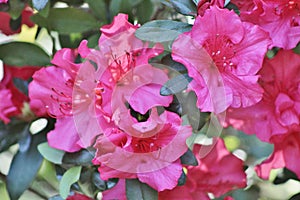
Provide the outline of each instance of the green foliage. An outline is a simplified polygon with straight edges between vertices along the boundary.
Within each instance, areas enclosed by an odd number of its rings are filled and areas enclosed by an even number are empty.
[[[42,133],[34,135],[30,135],[28,131],[27,138],[29,142],[25,142],[22,146],[20,143],[20,149],[14,157],[11,164],[7,178],[7,189],[11,200],[17,200],[25,190],[29,187],[31,183],[34,179],[41,165],[43,158],[39,153],[37,149],[37,145],[46,140],[45,134]]]
[[[45,66],[50,64],[50,59],[46,52],[36,45],[31,43],[21,42],[8,42],[10,43],[5,43],[0,45],[0,59],[5,63],[12,66]]]
[[[180,33],[186,32],[190,30],[192,26],[186,23],[168,20],[155,20],[146,23],[137,30],[135,34],[137,38],[142,39],[140,40],[148,41],[156,43],[170,42],[177,38]]]
[[[195,156],[191,150],[189,149],[188,148],[187,152],[180,157],[181,163],[186,165],[197,166],[198,164],[198,162]]]
[[[174,9],[178,12],[184,15],[188,15],[195,16],[197,15],[197,7],[195,3],[191,0],[170,0],[170,2]]]
[[[80,178],[80,174],[82,167],[80,166],[76,166],[67,170],[64,174],[61,180],[59,188],[59,191],[62,198],[66,199],[68,196],[69,195],[72,184],[76,183],[79,179]]]
[[[58,150],[50,147],[47,142],[43,143],[38,145],[38,150],[44,158],[53,163],[58,164],[62,164],[62,160],[65,153],[64,151]]]
[[[85,149],[74,153],[68,153],[68,152],[64,154],[62,162],[65,164],[72,165],[90,166],[92,165],[92,162],[91,162],[94,157],[94,153],[93,151],[89,151]]]
[[[157,191],[152,188],[146,184],[142,183],[137,179],[126,179],[126,196],[128,200],[141,200],[139,199],[148,200],[156,200],[158,199],[158,195]]]
[[[160,91],[160,94],[164,96],[166,96],[170,95],[175,94],[182,91],[187,88],[187,85],[191,82],[192,78],[191,78],[186,74],[181,74],[167,81],[162,87]]]

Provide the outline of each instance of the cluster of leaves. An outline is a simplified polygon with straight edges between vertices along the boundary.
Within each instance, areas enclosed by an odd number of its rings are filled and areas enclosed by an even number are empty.
[[[150,0],[37,0],[28,1],[18,0],[9,0],[9,4],[0,8],[11,15],[11,28],[16,29],[20,26],[21,12],[27,3],[38,11],[30,18],[38,27],[36,34],[37,39],[44,29],[52,39],[53,49],[49,56],[39,45],[25,42],[11,42],[0,45],[0,58],[5,64],[13,66],[49,66],[51,58],[59,47],[55,45],[59,43],[61,47],[76,48],[82,39],[87,39],[90,47],[96,47],[100,36],[99,27],[111,23],[113,16],[119,13],[128,13],[130,22],[137,22],[143,25],[136,32],[136,37],[147,42],[164,44],[165,50],[164,55],[152,60],[152,64],[158,67],[162,65],[169,66],[171,79],[161,88],[160,95],[175,95],[172,104],[166,109],[177,113],[188,123],[192,125],[194,134],[191,140],[196,140],[205,135],[209,135],[207,126],[213,118],[209,113],[201,113],[196,106],[196,97],[194,93],[188,93],[183,92],[192,79],[188,76],[186,68],[181,64],[172,60],[170,53],[170,46],[178,35],[191,29],[191,25],[181,20],[183,15],[195,17],[197,13],[197,0],[166,0],[160,1]],[[113,179],[107,181],[101,180],[96,168],[91,162],[94,156],[93,150],[84,150],[74,153],[67,153],[49,147],[46,141],[46,134],[54,128],[55,119],[47,118],[47,125],[37,132],[30,131],[33,124],[41,119],[34,118],[30,120],[24,120],[24,118],[15,118],[7,126],[0,122],[0,153],[10,150],[13,145],[18,144],[19,148],[13,157],[7,176],[1,176],[0,185],[0,197],[6,196],[2,185],[6,185],[10,200],[18,199],[28,189],[41,197],[55,200],[67,198],[71,191],[79,191],[91,197],[96,197],[98,192],[112,188],[119,180]],[[261,159],[268,156],[272,150],[272,147],[260,142],[252,137],[241,134],[223,134],[229,147],[233,146],[232,151],[242,147],[248,154],[248,159]],[[137,180],[126,180],[126,187],[127,199],[158,199],[157,191]],[[250,199],[259,193],[254,183],[253,186],[245,192],[241,190],[234,192],[232,196],[242,199]],[[280,184],[289,179],[298,179],[289,171],[285,170],[274,180],[274,184]],[[181,158],[182,163],[188,165],[197,165],[197,160],[189,149]],[[25,90],[28,83],[14,83],[21,90]],[[177,184],[184,185],[186,177],[184,171]],[[229,3],[227,7],[238,11],[234,5]],[[66,3],[66,7],[57,7],[57,3]],[[237,141],[238,145],[233,145]],[[57,33],[57,37],[53,33]]]

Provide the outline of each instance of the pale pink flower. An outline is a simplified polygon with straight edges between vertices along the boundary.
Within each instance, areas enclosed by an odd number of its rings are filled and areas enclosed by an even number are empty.
[[[242,20],[250,22],[258,25],[264,30],[268,32],[273,42],[273,46],[280,47],[286,49],[292,49],[297,45],[300,40],[300,15],[299,17],[300,11],[300,0],[258,0],[254,2],[256,5],[254,9],[249,11],[241,12],[241,16]]]
[[[267,33],[262,30],[257,26],[245,22],[241,22],[240,18],[232,11],[213,6],[206,11],[203,17],[199,16],[196,18],[195,23],[191,31],[183,34],[173,43],[172,52],[173,59],[183,64],[187,67],[189,76],[193,78],[190,87],[195,91],[198,98],[197,104],[200,109],[205,112],[207,111],[219,113],[224,111],[229,107],[248,107],[260,101],[262,97],[262,90],[257,83],[258,78],[257,73],[261,67],[268,46],[270,41]]]
[[[273,136],[277,135],[288,134],[291,130],[300,128],[300,75],[300,56],[291,50],[280,50],[273,59],[266,58],[263,67],[259,73],[260,77],[260,84],[264,90],[264,95],[261,102],[248,108],[230,109],[227,113],[227,121],[236,128],[240,129],[249,134],[256,134],[262,141],[271,142]]]
[[[276,169],[285,167],[292,171],[300,178],[299,160],[300,152],[300,129],[287,135],[274,136],[273,140],[274,144],[274,151],[272,155],[261,164],[256,167],[255,169],[259,177],[260,177],[264,179],[268,179],[269,178],[270,172],[272,169]]]
[[[187,180],[185,185],[176,187],[172,190],[167,190],[159,193],[159,199],[163,200],[166,199],[183,199],[187,200],[210,199],[207,194],[211,192],[214,196],[218,197],[230,191],[238,188],[242,188],[246,186],[246,175],[243,170],[243,161],[239,159],[230,153],[226,148],[222,139],[218,139],[215,147],[204,157],[200,159],[199,153],[201,146],[199,145],[194,145],[193,151],[198,161],[198,166],[187,166]]]
[[[99,136],[96,142],[95,148],[97,149],[96,155],[94,159],[94,164],[99,164],[99,170],[101,178],[105,180],[112,178],[137,178],[142,182],[146,183],[158,191],[174,188],[182,172],[182,166],[179,160],[180,156],[184,154],[187,149],[186,140],[191,134],[191,128],[186,126],[181,126],[181,119],[177,114],[166,111],[159,116],[156,109],[152,109],[150,116],[147,121],[139,122],[128,113],[130,111],[120,111],[117,121],[119,125],[107,130],[103,136]]]
[[[9,1],[7,0],[0,0],[0,3],[7,3]]]

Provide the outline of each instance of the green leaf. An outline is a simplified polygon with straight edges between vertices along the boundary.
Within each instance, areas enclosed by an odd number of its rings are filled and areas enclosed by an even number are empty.
[[[177,38],[180,33],[186,32],[190,30],[192,26],[191,25],[186,23],[168,20],[155,20],[146,23],[138,29],[135,33],[136,37],[142,40],[157,43],[167,42],[172,41]]]
[[[0,181],[0,194],[1,200],[10,200],[8,195],[5,183],[4,183]]]
[[[173,60],[170,54],[166,55],[164,58],[163,56],[161,63],[162,61],[162,64],[166,65],[172,69],[178,72],[183,72],[187,71],[186,67],[182,64]]]
[[[86,3],[88,3],[89,7],[93,13],[96,17],[104,22],[106,19],[106,5],[104,1],[105,0],[85,0]]]
[[[13,119],[10,123],[6,125],[2,122],[0,122],[0,152],[2,152],[8,149],[11,145],[15,144],[19,140],[25,136],[29,134],[28,129],[28,124],[25,122],[20,121]]]
[[[42,156],[47,160],[55,164],[62,164],[62,160],[65,153],[66,152],[56,149],[50,147],[47,142],[43,143],[38,145],[38,149]]]
[[[107,188],[106,183],[105,181],[101,179],[100,174],[98,172],[94,172],[93,175],[92,179],[93,183],[98,189],[102,191],[106,189]]]
[[[98,30],[101,25],[92,15],[82,10],[75,8],[67,7],[69,8],[54,8],[50,9],[48,17],[46,18],[38,14],[35,15],[30,18],[37,24],[50,30],[56,31],[62,34],[80,33],[85,32],[91,30]]]
[[[178,12],[184,15],[188,15],[195,16],[197,15],[197,7],[195,3],[191,0],[171,0],[171,3],[174,9]]]
[[[179,179],[178,180],[178,186],[181,186],[185,184],[186,183],[186,179],[187,177],[184,171],[182,169],[182,173]]]
[[[85,149],[78,152],[72,153],[70,153],[66,152],[63,158],[62,162],[65,164],[74,165],[91,166],[92,164],[92,160],[94,157],[94,152]]]
[[[197,166],[198,164],[198,162],[195,156],[191,150],[189,149],[188,148],[187,152],[186,152],[180,157],[181,163],[186,165]]]
[[[25,6],[24,1],[20,0],[10,0],[8,1],[9,5],[9,13],[12,19],[14,20],[18,19],[21,15],[22,12]]]
[[[32,0],[33,5],[35,9],[40,10],[42,10],[47,5],[48,1],[49,0]]]
[[[65,172],[61,180],[59,188],[59,192],[62,198],[66,199],[68,196],[70,192],[71,185],[78,181],[80,177],[80,173],[82,168],[81,166],[77,166],[69,169]]]
[[[39,153],[37,149],[37,145],[46,140],[45,134],[40,133],[35,135],[29,135],[31,138],[31,142],[29,148],[20,150],[17,153],[14,157],[7,176],[7,189],[11,200],[17,200],[25,190],[29,187],[31,183],[34,179],[41,165],[43,158]]]
[[[158,192],[146,184],[145,183],[141,183],[138,179],[126,179],[126,196],[128,200],[157,200],[158,198]]]
[[[21,42],[11,42],[9,43],[5,43],[0,45],[0,59],[5,63],[12,66],[45,66],[50,64],[50,58],[44,50],[43,50],[38,46],[31,43]]]
[[[166,96],[170,95],[175,94],[182,91],[187,88],[187,86],[192,80],[193,79],[186,74],[182,74],[177,76],[167,81],[162,87],[160,91],[160,93],[162,96]]]
[[[135,13],[138,19],[138,21],[141,25],[142,24],[150,20],[150,18],[152,15],[154,10],[154,6],[151,0],[144,0],[142,3],[138,4],[137,8],[136,9],[136,13]]]

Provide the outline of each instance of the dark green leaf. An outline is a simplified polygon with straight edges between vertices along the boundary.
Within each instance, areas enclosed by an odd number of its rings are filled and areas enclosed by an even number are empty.
[[[187,71],[186,67],[182,64],[173,60],[170,54],[169,54],[164,57],[163,58],[161,62],[162,62],[162,64],[166,65],[172,69],[173,69],[178,72],[182,72]]]
[[[98,34],[95,34],[89,37],[88,40],[88,47],[91,48],[97,48],[98,44],[98,41],[100,37],[100,33],[96,33]]]
[[[19,18],[15,19],[10,19],[10,28],[15,31],[19,29],[21,27],[22,23],[22,17],[20,16]]]
[[[19,151],[15,156],[12,161],[7,178],[7,189],[11,199],[13,200],[17,200],[24,191],[28,188],[35,177],[41,165],[43,158],[39,153],[37,149],[37,145],[46,140],[45,134],[40,133],[36,135],[31,135],[31,143],[29,147],[26,151]]]
[[[67,198],[70,192],[71,185],[78,181],[80,177],[80,173],[82,168],[82,166],[76,166],[67,170],[64,174],[61,180],[59,190],[61,197],[65,199]]]
[[[191,0],[171,0],[171,3],[175,10],[180,13],[184,15],[188,15],[195,16],[197,15],[197,7],[195,3]]]
[[[20,0],[10,0],[8,1],[9,5],[9,13],[12,19],[16,20],[17,19],[20,17],[23,10],[25,6],[24,1]]]
[[[24,94],[28,96],[28,85],[29,85],[28,81],[17,78],[13,78],[13,82],[16,87]]]
[[[93,175],[92,179],[93,183],[99,190],[103,191],[107,188],[106,183],[105,181],[100,178],[100,174],[98,172],[94,172]]]
[[[87,2],[89,6],[93,13],[96,17],[104,22],[106,19],[106,5],[104,1],[105,0],[85,0],[86,4]]]
[[[198,164],[198,162],[195,156],[191,150],[189,149],[188,148],[187,152],[180,157],[181,163],[186,165],[197,166]]]
[[[179,75],[167,81],[162,87],[160,91],[160,94],[164,96],[166,96],[170,95],[175,94],[182,91],[187,88],[188,85],[192,80],[193,79],[186,74],[181,74],[183,75]]]
[[[156,43],[167,42],[172,41],[177,38],[180,33],[186,32],[190,30],[192,26],[186,23],[168,20],[153,20],[155,21],[148,22],[146,23],[138,29],[135,33],[136,37],[137,37],[142,40]]]
[[[23,137],[25,137],[28,133],[29,135],[28,128],[28,124],[25,122],[14,120],[12,120],[9,124],[5,125],[4,126],[3,122],[0,122],[0,152],[2,152],[6,150],[12,145],[14,144]]]
[[[45,18],[38,14],[32,16],[32,20],[40,26],[44,27],[51,30],[59,32],[61,34],[82,33],[91,30],[98,30],[101,24],[91,15],[90,14],[79,9],[68,7],[70,8],[54,8],[50,9],[49,14],[47,18]]]
[[[150,20],[150,18],[152,15],[154,10],[154,6],[151,0],[144,0],[142,3],[138,4],[137,8],[136,9],[136,15],[138,19],[138,21],[141,25],[142,24]]]
[[[91,162],[94,157],[94,152],[85,149],[78,152],[72,153],[65,153],[65,154],[62,161],[64,164],[73,165],[90,166],[92,165],[92,162]]]
[[[186,177],[187,179],[186,175],[182,169],[182,173],[179,179],[178,180],[178,186],[181,186],[185,184],[186,182]]]
[[[158,198],[158,192],[146,184],[145,183],[141,183],[139,180],[135,179],[126,179],[126,196],[128,200],[157,200]]]
[[[226,8],[230,10],[234,10],[235,13],[239,15],[240,13],[240,12],[237,6],[234,4],[230,2],[226,5],[225,9]]]
[[[49,65],[50,63],[50,58],[44,50],[43,50],[38,46],[31,43],[21,42],[11,42],[9,43],[5,43],[0,45],[0,59],[5,63],[12,66],[42,66]]]
[[[48,1],[49,0],[32,0],[33,5],[35,9],[40,10],[42,10],[47,5]]]
[[[284,168],[282,172],[278,174],[277,175],[274,181],[273,182],[275,185],[284,183],[291,179],[295,180],[299,180],[296,174],[290,170],[286,168]]]

